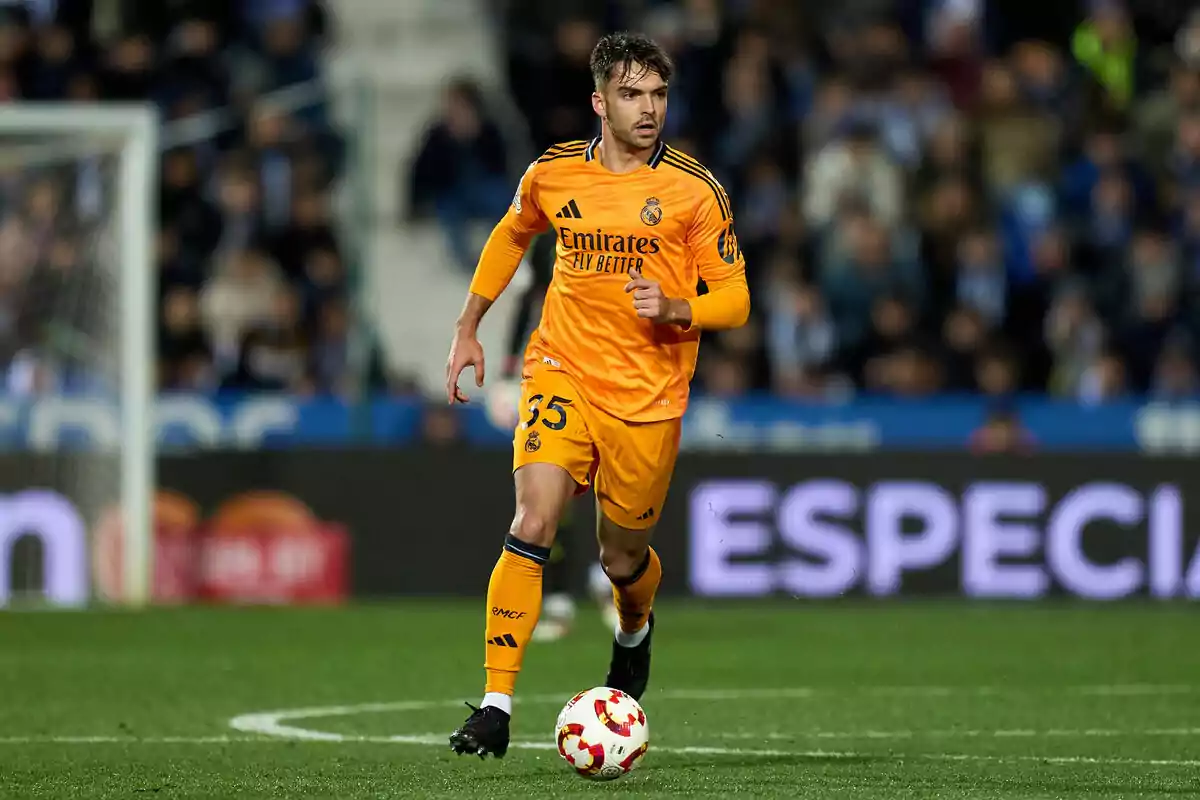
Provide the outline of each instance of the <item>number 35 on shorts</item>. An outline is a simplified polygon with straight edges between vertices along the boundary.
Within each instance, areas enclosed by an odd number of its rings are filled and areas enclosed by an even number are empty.
[[[570,399],[554,395],[547,401],[544,394],[538,393],[529,397],[526,406],[531,416],[522,421],[522,430],[528,430],[540,421],[541,425],[553,431],[561,431],[566,427],[568,419],[568,412],[566,407],[573,403]]]
[[[582,457],[576,453],[591,452],[590,443],[586,438],[586,427],[579,415],[579,410],[573,407],[573,399],[564,395],[532,389],[526,396],[520,423],[517,427],[514,448],[519,459],[523,454],[529,461],[547,461],[559,464],[568,470],[572,470],[575,461]]]
[[[548,370],[536,370],[522,382],[521,422],[515,428],[513,446],[514,470],[533,462],[554,464],[566,470],[581,488],[590,484],[592,471],[597,459],[597,451],[591,431],[594,421],[592,410],[585,397],[580,396],[574,383],[564,373]]]
[[[551,463],[563,467],[579,484],[587,484],[595,457],[593,443],[588,431],[586,402],[580,407],[570,385],[558,375],[542,373],[537,382],[527,381],[524,388],[520,423],[516,427],[514,439],[514,469],[526,463]]]

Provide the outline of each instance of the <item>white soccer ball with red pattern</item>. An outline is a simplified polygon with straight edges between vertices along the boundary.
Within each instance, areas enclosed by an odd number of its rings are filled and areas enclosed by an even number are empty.
[[[639,764],[648,749],[649,731],[645,712],[637,701],[623,692],[605,687],[599,687],[578,693],[567,703],[558,716],[556,726],[556,739],[559,753],[578,774],[593,780],[612,780],[627,774]]]

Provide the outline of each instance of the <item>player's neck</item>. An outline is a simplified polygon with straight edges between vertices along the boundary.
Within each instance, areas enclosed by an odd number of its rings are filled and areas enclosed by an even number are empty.
[[[609,132],[602,132],[601,139],[596,151],[598,160],[602,166],[613,173],[622,174],[631,172],[647,164],[658,145],[657,139],[651,147],[635,149],[626,146],[619,142]]]

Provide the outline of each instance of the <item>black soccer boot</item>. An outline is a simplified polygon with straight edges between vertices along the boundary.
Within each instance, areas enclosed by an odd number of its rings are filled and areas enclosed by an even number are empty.
[[[616,642],[614,637],[609,672],[604,686],[624,692],[639,701],[647,688],[650,673],[651,655],[651,643],[654,626],[654,615],[652,611],[648,618],[648,630],[642,642],[634,647],[625,647]]]
[[[490,752],[495,758],[503,758],[509,746],[510,733],[509,729],[510,715],[502,710],[492,706],[479,708],[467,703],[472,712],[463,725],[452,733],[449,738],[451,749],[458,754],[474,754],[484,759]]]

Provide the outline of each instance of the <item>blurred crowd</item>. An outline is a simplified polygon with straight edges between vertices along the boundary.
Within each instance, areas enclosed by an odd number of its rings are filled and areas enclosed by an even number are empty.
[[[700,389],[727,397],[761,389],[792,397],[819,398],[862,392],[902,397],[965,391],[1003,398],[1022,391],[1042,391],[1092,404],[1132,393],[1187,398],[1200,392],[1200,13],[1175,0],[1050,0],[1030,4],[980,0],[792,0],[509,0],[498,9],[509,93],[525,126],[504,125],[499,106],[468,81],[455,82],[416,159],[408,189],[416,214],[428,209],[453,233],[469,219],[492,221],[504,211],[522,164],[553,142],[596,136],[587,58],[598,35],[614,27],[644,30],[669,49],[679,66],[668,110],[667,139],[709,166],[732,197],[754,299],[752,322],[741,330],[706,336],[697,378]],[[512,338],[514,353],[538,308],[539,286],[532,287]],[[548,280],[551,248],[542,237],[533,262],[541,284]],[[455,255],[468,270],[474,257],[458,235]]]
[[[326,393],[343,391],[351,379],[346,251],[331,219],[333,193],[343,166],[345,143],[330,121],[321,91],[321,52],[330,34],[326,10],[315,0],[6,0],[0,3],[0,96],[9,101],[153,101],[164,121],[156,239],[160,305],[158,317],[158,382],[163,391],[239,389]],[[93,388],[97,377],[114,377],[116,369],[96,369],[116,354],[119,287],[115,258],[117,170],[115,148],[83,138],[57,157],[29,159],[31,142],[10,137],[0,175],[0,352],[9,392],[22,393]],[[279,103],[278,90],[300,86],[312,87],[311,97],[289,105]],[[50,150],[70,137],[40,136]],[[176,121],[202,122],[180,134]]]

